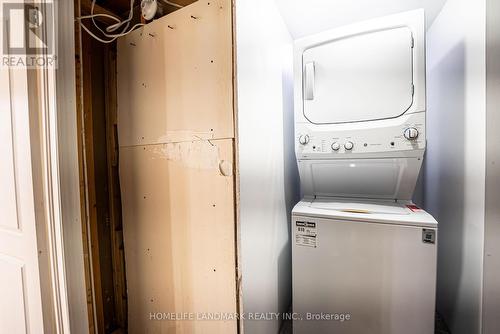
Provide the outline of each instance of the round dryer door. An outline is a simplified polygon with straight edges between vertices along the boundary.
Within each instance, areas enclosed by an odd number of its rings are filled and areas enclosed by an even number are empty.
[[[413,102],[413,39],[411,30],[407,27],[399,27],[377,31],[374,31],[338,38],[305,50],[302,57],[303,63],[304,115],[310,122],[318,124],[330,124],[365,121],[392,118],[402,115],[410,108]]]

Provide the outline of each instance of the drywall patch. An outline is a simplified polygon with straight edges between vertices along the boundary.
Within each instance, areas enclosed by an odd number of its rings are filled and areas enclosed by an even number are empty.
[[[190,142],[168,143],[165,144],[155,145],[148,147],[153,153],[152,159],[165,159],[177,162],[188,168],[197,169],[219,169],[220,154],[218,146],[209,141],[192,141]]]
[[[212,128],[211,131],[169,131],[164,135],[156,139],[155,144],[169,143],[182,142],[186,142],[200,140],[207,140],[214,139],[214,133]]]

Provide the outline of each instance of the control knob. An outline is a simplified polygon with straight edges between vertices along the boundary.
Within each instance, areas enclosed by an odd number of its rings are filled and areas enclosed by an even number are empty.
[[[352,150],[354,145],[353,142],[349,141],[346,141],[344,144],[344,148],[347,150]]]
[[[340,148],[340,144],[337,142],[333,142],[335,143],[332,143],[331,147],[333,151],[338,151]]]
[[[300,135],[299,139],[299,143],[302,145],[305,145],[309,143],[309,135]]]
[[[404,132],[404,137],[408,140],[414,140],[418,138],[419,133],[417,129],[413,127],[409,127],[411,128],[407,128]]]

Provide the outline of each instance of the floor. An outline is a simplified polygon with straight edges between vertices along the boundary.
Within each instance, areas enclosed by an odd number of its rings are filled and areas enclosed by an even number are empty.
[[[451,334],[444,322],[442,318],[437,314],[436,315],[436,322],[435,334]],[[290,321],[285,321],[282,325],[282,327],[280,331],[280,334],[292,334],[292,322]]]

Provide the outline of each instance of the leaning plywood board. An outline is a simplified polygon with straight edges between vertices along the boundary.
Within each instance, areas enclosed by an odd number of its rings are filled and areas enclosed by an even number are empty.
[[[188,312],[195,317],[211,314],[232,314],[236,312],[234,182],[232,173],[233,155],[232,138],[222,140],[200,141],[129,147],[120,148],[120,174],[122,194],[124,234],[129,310],[129,333],[236,333],[237,321],[170,321],[162,317],[171,312]]]
[[[118,43],[118,108],[119,138],[120,146],[139,145],[202,139],[234,138],[232,106],[233,102],[232,77],[232,25],[230,0],[210,0],[196,2],[149,24],[120,39]]]

